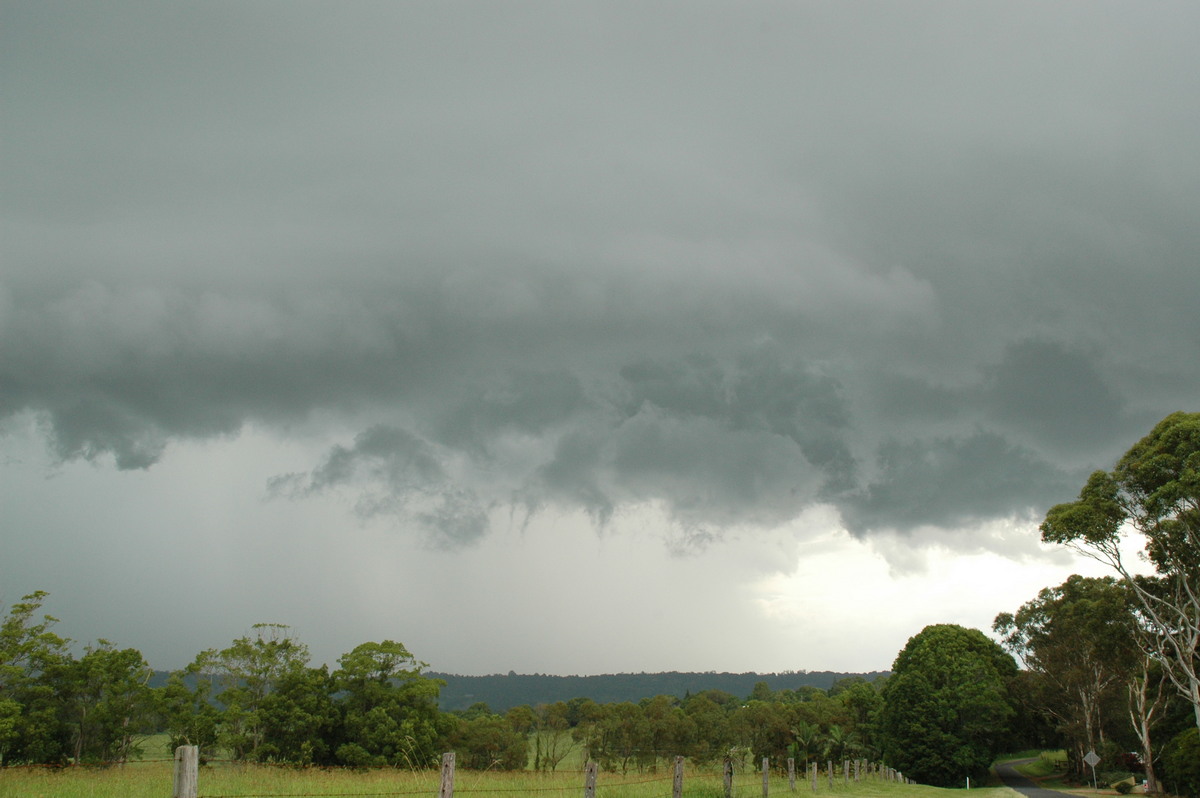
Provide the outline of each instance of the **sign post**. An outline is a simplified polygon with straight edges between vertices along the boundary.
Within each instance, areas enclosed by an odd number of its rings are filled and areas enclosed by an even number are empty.
[[[1084,762],[1090,766],[1093,774],[1093,785],[1094,789],[1098,789],[1095,767],[1101,760],[1094,750],[1089,750],[1084,757]]]

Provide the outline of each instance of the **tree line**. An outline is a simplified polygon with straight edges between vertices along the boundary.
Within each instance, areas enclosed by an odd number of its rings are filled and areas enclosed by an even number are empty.
[[[588,698],[512,707],[500,715],[482,703],[450,713],[438,710],[439,683],[400,642],[365,642],[339,658],[335,668],[311,665],[308,648],[283,624],[260,624],[225,648],[204,651],[160,687],[150,687],[152,671],[139,652],[102,641],[77,658],[53,631],[54,617],[38,614],[46,594],[35,592],[13,607],[0,629],[0,764],[118,762],[135,757],[146,734],[166,732],[172,746],[197,745],[203,758],[325,766],[435,768],[443,751],[453,750],[463,768],[555,770],[573,751],[609,770],[646,770],[678,755],[702,766],[730,758],[752,767],[764,757],[781,764],[791,757],[799,765],[863,758],[886,762],[925,783],[956,785],[964,775],[980,779],[997,753],[1013,745],[1015,662],[981,631],[949,625],[932,626],[915,636],[897,658],[892,677],[841,679],[827,688],[774,689],[762,680],[744,697],[717,689],[603,704]],[[941,728],[935,720],[957,717],[954,727]]]
[[[124,761],[140,754],[139,745],[149,734],[167,732],[171,745],[199,745],[202,757],[326,766],[434,768],[444,750],[454,750],[462,768],[554,770],[579,747],[603,767],[624,771],[653,767],[660,758],[683,755],[704,763],[722,760],[733,751],[747,757],[839,758],[876,752],[873,718],[881,702],[878,686],[858,677],[846,678],[827,689],[772,690],[763,680],[745,697],[713,689],[679,697],[661,695],[636,702],[599,703],[589,698],[513,707],[500,715],[481,702],[449,713],[438,710],[439,681],[399,641],[364,642],[338,659],[336,668],[311,665],[308,648],[283,624],[260,624],[225,648],[204,651],[159,687],[150,687],[153,671],[137,649],[119,649],[105,640],[73,657],[68,642],[52,631],[56,618],[38,613],[48,594],[38,591],[13,606],[0,629],[0,764],[54,764]]]
[[[781,673],[673,672],[599,674],[582,676],[577,675],[521,674],[514,673],[468,676],[432,671],[428,675],[446,682],[440,691],[439,706],[445,710],[466,709],[474,703],[482,702],[501,712],[522,704],[532,706],[586,696],[600,703],[636,702],[656,695],[683,696],[715,688],[734,695],[746,695],[762,680],[775,690],[813,686],[828,690],[836,681],[858,675],[870,682],[884,672],[785,671]]]
[[[608,769],[654,769],[662,757],[683,755],[702,765],[729,757],[803,762],[862,757],[876,759],[922,783],[951,787],[982,779],[998,753],[1032,747],[1066,748],[1072,772],[1083,780],[1087,753],[1098,753],[1104,778],[1145,770],[1151,791],[1161,783],[1177,794],[1200,797],[1200,466],[1200,414],[1169,415],[1107,472],[1093,473],[1076,501],[1052,507],[1041,526],[1043,540],[1069,545],[1113,567],[1113,577],[1073,577],[994,621],[999,643],[978,630],[950,624],[930,625],[909,640],[886,677],[841,679],[830,686],[774,690],[764,681],[743,697],[717,689],[604,704],[586,698],[512,707],[500,715],[483,703],[448,713],[437,709],[440,685],[400,642],[366,642],[338,659],[337,667],[311,666],[307,647],[284,625],[261,624],[226,648],[205,651],[160,687],[149,687],[152,671],[139,653],[101,640],[76,658],[52,629],[55,619],[38,613],[47,594],[34,592],[12,607],[0,630],[0,764],[121,761],[135,755],[142,735],[166,731],[172,743],[198,745],[204,756],[248,761],[340,766],[434,767],[442,750],[455,750],[463,768],[554,769],[576,748]],[[1122,536],[1140,534],[1152,575],[1136,574],[1122,559]]]

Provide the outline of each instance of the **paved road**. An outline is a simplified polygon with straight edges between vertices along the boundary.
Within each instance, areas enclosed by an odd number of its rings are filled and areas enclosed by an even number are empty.
[[[1079,796],[1040,787],[1033,781],[1017,772],[1015,766],[1034,761],[1034,758],[1022,760],[1016,760],[995,766],[996,772],[1005,785],[1021,793],[1029,798],[1079,798]]]

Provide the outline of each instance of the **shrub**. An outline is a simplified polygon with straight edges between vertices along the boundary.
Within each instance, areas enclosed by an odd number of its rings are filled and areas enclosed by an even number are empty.
[[[1163,749],[1159,775],[1167,790],[1174,794],[1188,798],[1200,798],[1200,729],[1190,728],[1173,738]]]

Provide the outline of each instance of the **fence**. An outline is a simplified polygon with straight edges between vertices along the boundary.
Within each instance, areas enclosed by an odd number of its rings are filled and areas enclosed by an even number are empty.
[[[901,773],[882,765],[861,760],[845,760],[838,769],[831,760],[826,762],[825,774],[831,791],[839,781],[843,786],[866,779],[908,783]],[[199,752],[196,746],[180,746],[174,754],[173,798],[207,798],[200,790]],[[769,759],[763,758],[761,764],[761,783],[756,773],[750,780],[745,777],[738,781],[732,759],[726,759],[721,775],[721,787],[710,787],[705,793],[712,795],[722,788],[724,797],[745,796],[756,794],[760,783],[763,798],[770,796],[772,770]],[[431,791],[435,798],[453,798],[455,791],[455,754],[450,752],[443,755],[439,782],[435,790],[380,792],[368,794],[374,796],[429,795]],[[632,782],[625,781],[613,788],[628,787],[634,784],[671,783],[671,798],[683,798],[685,783],[684,756],[674,757],[674,767],[671,775]],[[584,798],[603,797],[605,790],[599,783],[599,766],[594,762],[588,762],[582,774],[584,783],[573,791],[577,794],[581,788]],[[820,775],[817,763],[808,764],[806,775],[812,793],[819,792]],[[797,775],[795,759],[786,760],[788,792],[797,792]],[[459,794],[513,792],[503,788],[461,789]],[[273,793],[269,795],[240,795],[236,798],[290,798],[301,795]],[[567,788],[523,789],[519,792],[568,792]],[[327,796],[344,795],[363,796],[367,793],[322,793]]]

